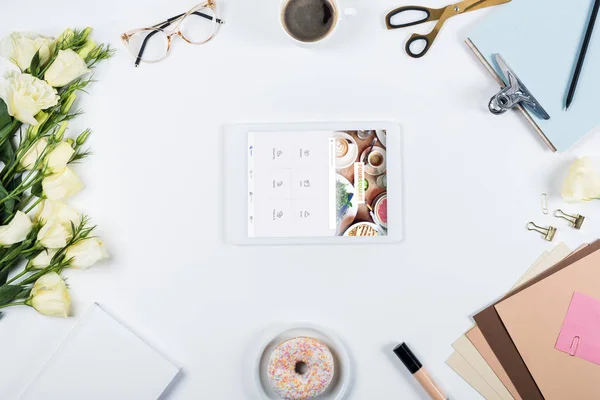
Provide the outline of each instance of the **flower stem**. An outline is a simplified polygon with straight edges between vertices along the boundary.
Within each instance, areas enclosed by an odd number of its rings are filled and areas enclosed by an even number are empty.
[[[7,304],[3,305],[0,305],[0,309],[3,308],[12,307],[10,306],[26,305],[26,302],[16,302]]]
[[[28,285],[36,282],[38,278],[39,278],[47,273],[52,271],[52,268],[46,268],[44,269],[39,271],[31,275],[24,280],[19,284],[24,285]]]
[[[15,276],[6,283],[6,285],[8,285],[20,278],[29,272],[30,271],[26,269],[20,273],[19,274]]]
[[[38,198],[38,200],[37,200],[25,211],[23,212],[26,214],[30,212],[40,203],[44,200],[43,196],[42,198]]]
[[[19,210],[23,209],[24,207],[28,205],[31,200],[36,196],[32,194],[31,194],[25,199],[24,199],[20,202],[16,208]]]

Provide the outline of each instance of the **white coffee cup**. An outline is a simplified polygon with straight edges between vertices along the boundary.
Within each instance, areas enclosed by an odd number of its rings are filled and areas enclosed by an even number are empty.
[[[334,35],[334,34],[338,29],[340,24],[348,17],[357,16],[357,11],[353,8],[345,8],[341,6],[342,0],[282,0],[279,17],[280,17],[280,24],[283,30],[290,39],[301,46],[309,46],[322,43]],[[293,28],[286,23],[286,11],[290,11],[289,7],[295,5],[291,3],[302,1],[306,3],[315,2],[326,2],[331,8],[332,17],[331,25],[321,36],[305,40],[296,32],[292,32]]]

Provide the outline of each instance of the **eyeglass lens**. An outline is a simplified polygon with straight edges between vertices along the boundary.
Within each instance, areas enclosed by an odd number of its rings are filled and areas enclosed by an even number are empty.
[[[148,29],[136,33],[131,36],[126,44],[129,52],[136,58],[140,56],[142,61],[149,62],[154,62],[162,60],[167,56],[169,44],[167,35],[162,29]],[[183,18],[179,25],[179,31],[182,37],[192,44],[201,44],[209,40],[214,34],[218,26],[217,19],[215,13],[211,8],[206,7],[196,10]]]

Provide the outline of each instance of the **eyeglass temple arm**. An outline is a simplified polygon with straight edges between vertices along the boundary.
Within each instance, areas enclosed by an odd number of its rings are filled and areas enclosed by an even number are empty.
[[[144,40],[141,45],[140,50],[136,58],[135,67],[138,67],[141,61],[142,56],[146,46],[149,39],[159,31],[154,31],[149,33]],[[180,18],[186,14],[183,13],[171,18],[161,23],[154,25],[154,27],[159,29],[163,29],[167,27]],[[199,12],[193,12],[192,14],[200,16],[209,20],[213,20],[213,17]],[[218,18],[215,18],[215,21],[220,24],[224,24],[224,21]]]

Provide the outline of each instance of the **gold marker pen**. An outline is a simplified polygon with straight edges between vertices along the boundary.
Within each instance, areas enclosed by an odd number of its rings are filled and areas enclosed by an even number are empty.
[[[449,399],[434,382],[420,362],[405,343],[402,343],[394,348],[394,352],[413,376],[420,384],[430,397],[432,400],[449,400]]]

